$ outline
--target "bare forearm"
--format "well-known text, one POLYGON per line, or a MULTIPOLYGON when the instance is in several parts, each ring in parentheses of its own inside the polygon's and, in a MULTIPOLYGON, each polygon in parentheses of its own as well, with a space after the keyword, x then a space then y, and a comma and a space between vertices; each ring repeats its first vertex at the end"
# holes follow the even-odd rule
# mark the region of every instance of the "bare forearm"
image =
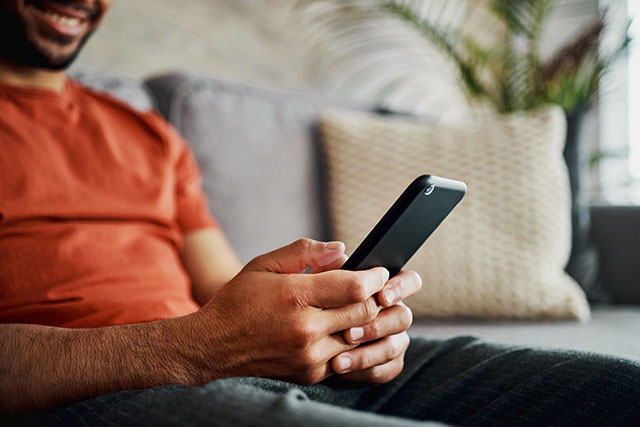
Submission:
POLYGON ((193 297, 202 307, 215 295, 218 290, 228 282, 241 270, 242 266, 230 244, 220 229, 216 228, 207 228, 190 232, 184 235, 184 243, 181 254, 184 266, 191 279, 193 297))
POLYGON ((196 384, 199 375, 192 366, 196 355, 189 354, 189 337, 185 336, 190 318, 180 318, 141 324, 88 329, 67 329, 34 325, 8 324, 0 325, 0 389, 12 392, 0 394, 0 414, 18 414, 48 408, 57 403, 80 399, 125 389, 147 388, 163 384, 196 384))

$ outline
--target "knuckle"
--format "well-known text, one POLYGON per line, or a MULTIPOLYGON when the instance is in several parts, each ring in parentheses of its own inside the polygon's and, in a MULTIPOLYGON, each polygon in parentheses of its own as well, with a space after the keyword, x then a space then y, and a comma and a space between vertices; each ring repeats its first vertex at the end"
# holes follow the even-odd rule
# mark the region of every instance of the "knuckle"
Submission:
POLYGON ((378 338, 382 336, 382 328, 378 319, 373 319, 368 325, 366 329, 368 329, 367 334, 369 338, 373 339, 378 338))
POLYGON ((373 321, 379 313, 379 308, 375 299, 371 297, 365 300, 362 305, 363 312, 365 319, 369 322, 373 321))
POLYGON ((398 276, 397 275, 398 279, 395 285, 399 293, 405 298, 414 294, 420 289, 422 284, 422 280, 420 276, 417 272, 412 270, 409 270, 398 276))
POLYGON ((322 356, 318 351, 313 349, 314 348, 309 348, 302 352, 300 357, 302 366, 307 368, 311 368, 312 370, 325 362, 322 356))
POLYGON ((388 355, 388 360, 392 360, 397 358, 404 352, 405 348, 405 341, 401 334, 397 336, 391 338, 388 355))
POLYGON ((305 294, 306 286, 299 286, 300 284, 294 282, 293 277, 295 276, 282 275, 282 285, 279 289, 279 301, 286 303, 289 307, 300 308, 305 308, 308 304, 309 296, 305 294))
POLYGON ((374 364, 372 355, 367 350, 357 357, 352 357, 353 368, 352 370, 366 369, 370 367, 374 364))
POLYGON ((378 282, 376 288, 377 290, 381 290, 388 281, 390 277, 389 269, 388 271, 385 267, 376 268, 379 274, 379 276, 377 280, 378 282))
POLYGON ((387 382, 385 368, 381 365, 377 366, 375 366, 369 369, 369 377, 372 383, 378 383, 376 384, 387 382))
POLYGON ((290 335, 292 343, 296 348, 305 348, 311 344, 311 343, 315 342, 318 336, 318 326, 313 322, 306 321, 302 320, 294 321, 291 327, 290 335))
POLYGON ((298 251, 303 252, 307 252, 311 250, 314 241, 308 238, 301 238, 297 240, 292 244, 298 251))
POLYGON ((408 279, 406 274, 402 274, 402 275, 397 277, 397 279, 395 278, 394 282, 394 286, 397 293, 403 296, 403 297, 406 296, 407 290, 407 285, 408 279))
POLYGON ((387 353, 386 355, 387 361, 393 360, 395 358, 399 355, 401 351, 400 344, 397 339, 391 339, 388 346, 387 347, 387 353))
POLYGON ((270 257, 266 254, 262 254, 255 257, 251 260, 244 266, 243 271, 250 271, 258 269, 258 266, 266 264, 266 262, 269 258, 270 257))
POLYGON ((366 299, 369 295, 367 295, 366 283, 364 281, 361 275, 354 274, 352 279, 348 285, 348 290, 350 298, 354 301, 362 301, 366 299))

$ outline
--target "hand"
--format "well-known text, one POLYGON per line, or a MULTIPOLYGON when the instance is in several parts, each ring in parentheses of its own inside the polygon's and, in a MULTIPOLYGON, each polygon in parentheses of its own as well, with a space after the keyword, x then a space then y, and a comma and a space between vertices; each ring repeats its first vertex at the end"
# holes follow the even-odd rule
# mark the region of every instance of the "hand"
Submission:
POLYGON ((194 370, 200 373, 202 383, 218 378, 233 376, 252 376, 276 378, 307 384, 319 382, 333 373, 329 362, 337 355, 355 348, 358 344, 345 342, 342 331, 361 325, 368 325, 377 317, 382 307, 377 302, 375 295, 388 281, 388 272, 384 267, 355 272, 340 270, 325 271, 314 274, 301 274, 308 266, 317 270, 334 263, 344 255, 344 245, 338 242, 324 243, 306 239, 302 239, 288 246, 258 257, 247 264, 237 276, 219 290, 215 297, 191 318, 190 331, 194 348, 188 350, 192 356, 194 370))
MULTIPOLYGON (((385 383, 393 379, 400 374, 404 366, 404 356, 411 340, 406 331, 412 323, 413 317, 411 311, 402 301, 420 290, 422 283, 420 276, 415 271, 402 271, 387 282, 382 291, 378 292, 376 296, 379 304, 383 308, 378 316, 369 323, 343 331, 344 340, 355 345, 363 344, 356 348, 336 356, 332 361, 333 370, 349 380, 372 383, 385 383)), ((345 255, 341 262, 347 261, 345 255)), ((337 265, 339 260, 332 264, 337 265)))
MULTIPOLYGON (((332 360, 332 369, 348 380, 372 383, 384 383, 393 379, 402 371, 404 364, 404 357, 410 341, 406 331, 411 325, 413 318, 411 311, 402 301, 420 290, 422 281, 418 273, 408 270, 403 270, 387 282, 382 290, 376 294, 376 298, 382 309, 379 315, 372 321, 364 325, 344 331, 343 336, 345 341, 359 346, 351 351, 347 351, 339 355, 332 360)), ((311 274, 340 268, 347 259, 347 255, 343 255, 328 265, 312 270, 311 274)))

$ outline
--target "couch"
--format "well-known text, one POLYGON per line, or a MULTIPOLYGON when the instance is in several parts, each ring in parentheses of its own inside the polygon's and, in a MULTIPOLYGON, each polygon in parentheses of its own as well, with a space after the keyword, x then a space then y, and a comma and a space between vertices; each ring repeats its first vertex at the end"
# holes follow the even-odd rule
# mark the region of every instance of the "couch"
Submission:
MULTIPOLYGON (((329 239, 331 235, 325 199, 321 148, 314 124, 320 112, 336 107, 354 109, 377 110, 367 103, 325 98, 322 94, 293 92, 257 88, 190 72, 176 72, 151 78, 144 82, 116 76, 78 72, 74 77, 86 84, 110 92, 140 110, 154 108, 160 111, 191 144, 203 172, 203 184, 211 209, 222 225, 239 257, 244 263, 254 256, 302 237, 329 239)), ((591 320, 586 323, 573 322, 525 321, 497 319, 415 319, 411 333, 432 337, 449 337, 459 335, 476 335, 496 342, 543 347, 556 347, 605 353, 640 360, 640 207, 599 205, 592 207, 591 235, 601 254, 601 276, 613 302, 605 304, 593 304, 591 320)))

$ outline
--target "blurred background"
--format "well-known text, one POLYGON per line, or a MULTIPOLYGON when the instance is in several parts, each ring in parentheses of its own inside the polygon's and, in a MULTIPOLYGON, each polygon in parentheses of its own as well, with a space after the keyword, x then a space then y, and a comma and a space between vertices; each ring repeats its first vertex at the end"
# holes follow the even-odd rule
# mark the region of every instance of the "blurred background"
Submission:
POLYGON ((178 69, 187 69, 253 85, 285 89, 318 91, 343 98, 374 100, 392 109, 423 115, 439 121, 457 121, 493 110, 506 113, 534 107, 544 101, 560 99, 568 115, 580 107, 580 143, 586 190, 582 196, 596 203, 640 204, 640 58, 632 40, 629 45, 626 35, 638 37, 638 24, 631 19, 640 13, 639 0, 530 0, 514 1, 478 0, 430 0, 393 2, 401 7, 393 9, 385 2, 372 1, 308 0, 137 0, 129 2, 116 1, 99 32, 88 44, 74 68, 143 78, 178 69))

